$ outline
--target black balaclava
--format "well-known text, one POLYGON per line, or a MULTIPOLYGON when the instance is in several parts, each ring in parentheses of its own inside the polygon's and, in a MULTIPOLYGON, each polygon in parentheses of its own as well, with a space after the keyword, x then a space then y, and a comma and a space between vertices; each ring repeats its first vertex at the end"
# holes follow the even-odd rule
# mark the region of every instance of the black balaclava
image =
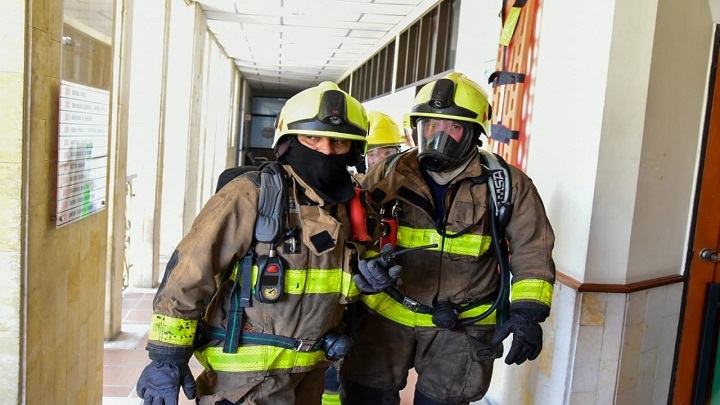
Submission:
POLYGON ((334 203, 344 203, 350 200, 355 194, 351 178, 346 166, 355 164, 355 158, 353 150, 342 155, 334 154, 327 155, 307 147, 301 143, 294 136, 289 139, 287 152, 282 156, 283 160, 289 164, 302 180, 306 182, 324 201, 334 203))

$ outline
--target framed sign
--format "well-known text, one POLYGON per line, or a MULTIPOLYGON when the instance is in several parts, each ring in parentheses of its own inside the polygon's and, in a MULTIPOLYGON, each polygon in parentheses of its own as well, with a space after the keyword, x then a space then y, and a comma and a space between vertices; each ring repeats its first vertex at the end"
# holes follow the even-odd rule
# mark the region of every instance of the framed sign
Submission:
POLYGON ((60 86, 60 95, 58 151, 56 226, 60 227, 84 218, 105 208, 107 177, 109 121, 109 91, 86 86, 63 80, 60 86))

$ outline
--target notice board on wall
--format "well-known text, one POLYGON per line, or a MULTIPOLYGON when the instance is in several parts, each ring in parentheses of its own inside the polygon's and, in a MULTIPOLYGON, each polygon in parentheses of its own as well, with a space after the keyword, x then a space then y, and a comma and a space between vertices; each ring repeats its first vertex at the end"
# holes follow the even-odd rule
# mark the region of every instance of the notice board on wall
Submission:
POLYGON ((56 227, 60 227, 84 218, 105 208, 107 179, 109 120, 109 91, 62 80, 60 87, 57 188, 56 227))

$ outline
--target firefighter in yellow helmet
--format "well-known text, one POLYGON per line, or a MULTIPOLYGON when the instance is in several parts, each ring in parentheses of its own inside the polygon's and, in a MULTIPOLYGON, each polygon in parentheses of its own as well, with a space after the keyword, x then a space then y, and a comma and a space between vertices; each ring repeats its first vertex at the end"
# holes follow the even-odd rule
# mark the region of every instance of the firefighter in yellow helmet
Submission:
POLYGON ((555 274, 552 252, 554 236, 541 200, 531 180, 517 168, 507 165, 494 155, 480 149, 480 135, 490 135, 491 109, 487 95, 481 87, 461 73, 451 73, 424 86, 417 95, 410 116, 418 146, 370 169, 361 184, 369 190, 375 208, 397 224, 396 247, 389 237, 379 252, 426 246, 436 246, 396 256, 394 268, 386 269, 382 258, 361 259, 355 284, 365 293, 362 298, 364 312, 355 323, 356 342, 352 351, 344 358, 340 372, 341 396, 343 405, 364 404, 400 404, 399 392, 406 384, 409 370, 413 367, 418 374, 413 403, 422 405, 465 404, 481 399, 489 388, 494 361, 502 356, 504 339, 512 333, 513 339, 504 362, 517 365, 537 357, 542 349, 542 322, 549 315, 555 274), (512 249, 511 262, 507 252, 505 240, 512 249))
POLYGON ((347 303, 359 299, 360 293, 353 283, 351 263, 356 263, 360 248, 349 240, 352 231, 347 204, 355 194, 347 166, 362 165, 365 150, 368 121, 362 105, 331 82, 324 82, 289 98, 276 121, 274 149, 279 165, 270 164, 280 175, 256 171, 233 179, 212 196, 197 217, 190 231, 178 245, 168 264, 153 304, 152 326, 147 346, 151 362, 143 371, 137 383, 137 392, 146 404, 177 404, 180 387, 188 398, 198 397, 198 404, 321 404, 325 371, 330 363, 348 351, 351 339, 338 328, 347 303), (194 354, 205 369, 195 381, 188 366, 188 359, 194 354), (267 240, 258 238, 271 222, 280 223, 278 237, 267 240))
POLYGON ((368 168, 372 167, 375 163, 388 156, 400 152, 401 148, 405 145, 405 140, 401 129, 393 119, 388 115, 378 111, 369 111, 368 118, 370 122, 370 126, 367 141, 368 144, 366 156, 366 163, 368 168))
MULTIPOLYGON (((388 115, 379 111, 369 111, 367 114, 370 123, 367 140, 367 151, 365 155, 366 169, 371 167, 386 157, 400 152, 402 147, 406 144, 404 136, 401 129, 393 119, 388 115)), ((336 365, 331 365, 326 372, 325 389, 322 400, 322 405, 340 405, 339 390, 339 383, 337 373, 336 365)), ((355 175, 356 179, 360 180, 364 174, 360 173, 355 175)))
POLYGON ((414 147, 415 145, 412 132, 412 127, 410 123, 410 115, 411 114, 407 113, 403 115, 403 131, 406 142, 409 147, 414 147))

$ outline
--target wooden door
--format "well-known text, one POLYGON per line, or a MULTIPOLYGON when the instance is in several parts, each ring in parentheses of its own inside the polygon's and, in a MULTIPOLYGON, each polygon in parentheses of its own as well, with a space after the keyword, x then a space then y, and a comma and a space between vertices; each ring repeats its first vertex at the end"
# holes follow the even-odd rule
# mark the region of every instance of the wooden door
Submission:
POLYGON ((681 320, 681 324, 671 396, 673 404, 704 404, 708 397, 697 398, 698 391, 710 393, 717 349, 717 331, 720 326, 717 315, 718 303, 717 296, 715 283, 720 284, 720 263, 701 259, 700 254, 705 248, 715 252, 720 251, 720 78, 718 78, 718 41, 720 29, 716 28, 714 55, 714 63, 712 67, 708 105, 708 118, 703 139, 703 145, 694 222, 691 235, 692 241, 688 255, 690 260, 686 272, 687 282, 681 320), (703 375, 697 372, 703 365, 705 359, 705 370, 710 375, 703 375), (709 293, 716 298, 713 303, 707 299, 709 293), (702 328, 710 322, 709 334, 702 328))

